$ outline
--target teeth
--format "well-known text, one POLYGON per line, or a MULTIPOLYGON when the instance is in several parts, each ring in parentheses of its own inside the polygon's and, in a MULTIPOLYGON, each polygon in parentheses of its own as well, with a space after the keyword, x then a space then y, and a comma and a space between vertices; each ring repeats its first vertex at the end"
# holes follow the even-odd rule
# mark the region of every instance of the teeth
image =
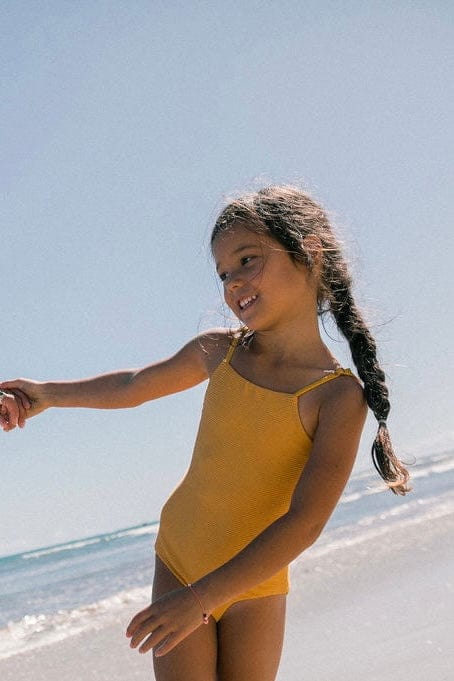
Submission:
POLYGON ((258 296, 254 295, 240 300, 239 303, 239 307, 242 309, 247 306, 250 302, 254 301, 257 297, 258 296))

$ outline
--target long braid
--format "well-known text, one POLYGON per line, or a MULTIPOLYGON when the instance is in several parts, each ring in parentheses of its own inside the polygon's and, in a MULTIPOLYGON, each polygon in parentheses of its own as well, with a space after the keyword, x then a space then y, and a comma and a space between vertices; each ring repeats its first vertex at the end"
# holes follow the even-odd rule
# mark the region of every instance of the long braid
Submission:
POLYGON ((408 471, 395 455, 386 422, 390 410, 389 393, 385 381, 385 375, 378 362, 376 343, 364 321, 351 293, 350 282, 345 282, 345 286, 336 286, 332 292, 331 311, 339 329, 349 343, 351 354, 359 375, 364 385, 364 392, 367 403, 378 422, 378 430, 372 446, 372 457, 375 468, 394 493, 403 495, 410 491, 408 484, 409 476, 408 471))

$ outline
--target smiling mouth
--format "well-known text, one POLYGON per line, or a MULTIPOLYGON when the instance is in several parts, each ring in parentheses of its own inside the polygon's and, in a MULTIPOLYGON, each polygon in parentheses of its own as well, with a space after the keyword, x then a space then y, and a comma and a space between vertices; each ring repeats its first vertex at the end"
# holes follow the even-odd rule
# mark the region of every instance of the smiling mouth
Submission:
POLYGON ((238 305, 241 310, 243 310, 249 306, 257 299, 257 295, 252 295, 254 296, 249 296, 238 301, 238 305))

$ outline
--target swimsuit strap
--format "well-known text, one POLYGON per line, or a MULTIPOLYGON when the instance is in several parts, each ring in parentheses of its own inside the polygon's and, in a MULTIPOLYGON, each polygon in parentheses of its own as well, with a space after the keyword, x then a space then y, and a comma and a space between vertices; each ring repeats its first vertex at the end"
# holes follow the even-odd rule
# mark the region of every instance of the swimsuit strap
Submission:
POLYGON ((298 397, 302 395, 323 384, 335 379, 342 375, 352 376, 350 377, 356 378, 350 369, 339 368, 339 369, 333 371, 328 373, 323 377, 309 384, 301 389, 295 393, 295 396, 298 397))
POLYGON ((230 364, 231 359, 240 339, 240 335, 234 335, 231 341, 226 355, 224 359, 225 364, 230 364))

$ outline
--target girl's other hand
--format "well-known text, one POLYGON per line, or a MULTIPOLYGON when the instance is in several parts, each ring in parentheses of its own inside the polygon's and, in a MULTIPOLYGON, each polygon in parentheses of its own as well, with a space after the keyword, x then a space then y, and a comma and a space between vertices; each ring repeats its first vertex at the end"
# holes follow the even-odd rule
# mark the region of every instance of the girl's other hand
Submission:
POLYGON ((145 653, 154 648, 155 656, 164 656, 203 623, 201 609, 188 587, 169 592, 140 612, 131 620, 126 632, 126 637, 131 638, 130 647, 137 648, 140 643, 139 653, 145 653))
POLYGON ((26 413, 30 406, 30 402, 27 396, 20 390, 14 393, 12 392, 6 392, 0 388, 0 427, 6 432, 10 431, 17 427, 23 428, 25 425, 26 413))

